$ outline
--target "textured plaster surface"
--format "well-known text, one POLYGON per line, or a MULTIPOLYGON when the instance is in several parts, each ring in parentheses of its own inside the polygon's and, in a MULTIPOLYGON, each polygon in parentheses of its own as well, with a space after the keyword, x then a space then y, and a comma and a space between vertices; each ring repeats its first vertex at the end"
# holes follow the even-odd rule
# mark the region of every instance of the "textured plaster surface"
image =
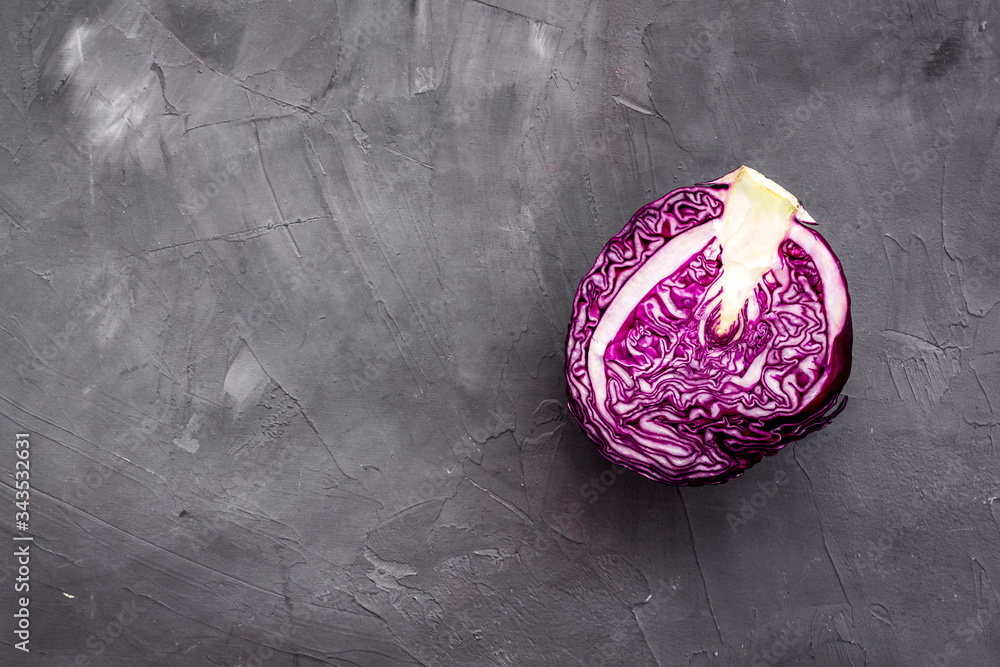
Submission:
POLYGON ((0 429, 4 534, 13 533, 13 433, 32 433, 32 653, 13 649, 15 556, 5 547, 0 663, 22 665, 431 666, 442 665, 990 665, 1000 656, 1000 245, 997 222, 1000 186, 1000 18, 991 2, 587 2, 583 0, 281 1, 52 0, 4 3, 0 10, 0 429), (848 407, 834 424, 723 486, 677 490, 610 468, 566 413, 563 348, 573 292, 606 240, 643 204, 678 186, 718 177, 745 162, 799 196, 842 261, 853 298, 855 352, 848 407))

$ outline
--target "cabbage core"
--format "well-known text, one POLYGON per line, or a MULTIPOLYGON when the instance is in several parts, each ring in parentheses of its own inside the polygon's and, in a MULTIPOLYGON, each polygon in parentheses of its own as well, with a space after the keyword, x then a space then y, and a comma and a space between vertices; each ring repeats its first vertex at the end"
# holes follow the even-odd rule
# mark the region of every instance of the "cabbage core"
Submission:
POLYGON ((739 167, 727 193, 723 215, 716 223, 716 234, 722 249, 722 263, 725 268, 720 279, 721 289, 721 309, 716 330, 717 335, 724 335, 736 321, 740 311, 766 271, 781 269, 778 246, 788 236, 793 216, 801 209, 796 199, 780 186, 749 167, 739 167))

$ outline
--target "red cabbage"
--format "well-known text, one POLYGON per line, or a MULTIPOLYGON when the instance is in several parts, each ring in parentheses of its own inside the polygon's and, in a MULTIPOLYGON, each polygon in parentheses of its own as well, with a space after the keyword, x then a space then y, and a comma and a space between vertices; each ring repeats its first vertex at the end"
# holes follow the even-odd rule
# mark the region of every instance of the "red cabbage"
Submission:
POLYGON ((622 230, 608 242, 577 290, 568 337, 566 370, 570 410, 606 458, 654 480, 676 485, 723 483, 795 440, 826 426, 847 404, 838 400, 851 368, 852 331, 849 296, 841 265, 824 239, 805 224, 816 224, 790 193, 752 169, 741 167, 718 180, 673 191, 640 209, 622 230))

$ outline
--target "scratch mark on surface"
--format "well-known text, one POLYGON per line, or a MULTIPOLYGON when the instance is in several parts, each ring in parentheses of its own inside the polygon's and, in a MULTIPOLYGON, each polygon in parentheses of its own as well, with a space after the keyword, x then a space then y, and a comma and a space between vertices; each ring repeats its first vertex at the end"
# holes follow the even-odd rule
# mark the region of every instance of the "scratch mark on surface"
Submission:
MULTIPOLYGON (((285 217, 282 210, 275 191, 270 179, 264 162, 258 127, 255 121, 253 127, 258 149, 258 158, 265 181, 267 184, 280 219, 284 223, 285 217)), ((302 256, 291 232, 287 225, 283 224, 297 257, 301 258, 302 256)))
POLYGON ((327 176, 327 173, 320 157, 311 139, 307 134, 302 134, 305 141, 320 167, 323 176, 327 176))
POLYGON ((136 3, 140 8, 168 34, 172 36, 176 44, 181 48, 194 60, 217 75, 229 81, 249 94, 253 94, 273 102, 281 106, 298 110, 311 115, 318 112, 314 109, 267 95, 248 86, 243 82, 216 69, 187 47, 184 42, 180 39, 150 11, 141 5, 136 3))
MULTIPOLYGON (((371 409, 368 401, 362 401, 361 404, 366 414, 370 421, 374 426, 379 435, 379 440, 386 454, 389 459, 396 458, 390 445, 390 439, 385 431, 382 421, 376 418, 371 409)), ((356 380, 352 377, 350 380, 352 387, 358 396, 362 396, 363 393, 356 380)), ((367 466, 380 472, 382 471, 375 466, 367 466)), ((365 464, 361 468, 366 469, 365 464)))
POLYGON ((143 255, 147 255, 190 245, 215 241, 242 242, 264 235, 276 229, 325 219, 322 215, 288 222, 274 223, 244 231, 191 240, 144 251, 143 255))
POLYGON ((485 2, 482 0, 470 0, 475 3, 491 9, 497 11, 527 20, 536 23, 544 25, 561 30, 563 29, 559 26, 546 21, 542 21, 514 11, 510 9, 502 7, 485 2))
POLYGON ((214 121, 186 128, 184 134, 200 129, 219 125, 232 124, 238 125, 243 124, 254 123, 260 121, 265 121, 276 120, 293 117, 296 114, 282 114, 284 115, 266 116, 253 116, 246 118, 229 119, 220 121, 214 121))
POLYGON ((838 581, 845 602, 853 608, 853 604, 848 595, 838 568, 830 550, 827 535, 820 511, 816 499, 816 495, 813 489, 813 482, 809 474, 793 449, 793 458, 808 480, 810 488, 810 493, 819 524, 824 547, 832 568, 838 581))
POLYGON ((703 588, 706 599, 720 643, 724 643, 709 593, 707 587, 707 583, 697 550, 689 513, 681 488, 677 488, 678 495, 681 501, 685 516, 692 549, 698 570, 703 583, 703 588))
POLYGON ((940 194, 940 211, 941 223, 942 247, 945 253, 953 262, 956 258, 949 249, 948 242, 945 205, 946 201, 945 192, 946 194, 946 177, 949 153, 945 152, 943 158, 942 172, 940 194))
POLYGON ((890 355, 886 354, 886 361, 890 372, 890 376, 893 382, 894 387, 900 400, 901 401, 905 402, 905 400, 900 389, 900 385, 896 378, 896 375, 893 371, 893 361, 890 355))
MULTIPOLYGON (((30 411, 26 408, 0 393, 1 400, 44 423, 49 425, 72 436, 102 452, 110 455, 126 463, 130 466, 147 473, 155 475, 165 482, 164 478, 156 473, 137 465, 118 453, 107 449, 69 429, 63 427, 50 420, 30 411)), ((49 434, 41 433, 39 430, 40 435, 52 441, 97 464, 113 469, 79 449, 68 444, 49 434)), ((127 477, 121 470, 115 470, 120 474, 127 477)), ((133 480, 140 483, 140 480, 133 480)))
POLYGON ((644 107, 623 97, 617 95, 613 95, 612 98, 617 104, 621 105, 645 115, 655 117, 660 117, 659 114, 652 110, 644 107))
POLYGON ((73 504, 40 490, 36 487, 33 491, 64 509, 69 508, 104 528, 114 533, 129 537, 138 542, 171 555, 199 570, 205 570, 213 573, 225 579, 239 584, 249 589, 272 596, 284 598, 284 594, 260 586, 204 564, 122 529, 87 511, 73 504))
MULTIPOLYGON (((420 165, 429 169, 433 171, 434 167, 429 164, 411 157, 387 147, 388 146, 382 146, 385 150, 392 154, 420 165)), ((325 169, 324 174, 325 176, 325 169)))
MULTIPOLYGON (((277 653, 281 653, 292 657, 296 664, 299 657, 307 658, 321 663, 332 654, 307 652, 302 647, 294 648, 283 648, 279 646, 280 642, 272 642, 264 641, 259 638, 250 637, 241 635, 174 608, 161 601, 154 598, 148 594, 139 592, 126 585, 125 589, 139 597, 144 598, 170 612, 228 636, 260 647, 268 647, 277 653)), ((344 660, 351 664, 358 664, 348 660, 344 660)), ((370 652, 378 654, 375 650, 370 652)), ((345 613, 355 613, 349 611, 345 613)))
POLYGON ((872 604, 869 609, 870 615, 877 620, 891 627, 893 626, 887 609, 883 606, 879 604, 872 604))
POLYGON ((368 135, 361 124, 355 120, 348 109, 343 109, 345 116, 351 124, 352 134, 355 141, 365 154, 369 153, 372 147, 368 135))
POLYGON ((884 329, 883 334, 890 334, 889 338, 895 338, 902 342, 907 342, 914 345, 919 348, 933 348, 941 352, 946 348, 915 335, 890 329, 884 329))
POLYGON ((466 477, 467 480, 475 487, 485 492, 494 500, 508 509, 529 526, 534 524, 533 520, 526 514, 518 508, 512 503, 502 498, 488 489, 482 486, 470 478, 466 477))
POLYGON ((34 270, 29 267, 24 267, 32 273, 46 281, 51 288, 58 294, 58 290, 56 290, 52 282, 52 278, 54 274, 52 270, 50 269, 44 272, 39 272, 34 270))
MULTIPOLYGON (((356 239, 361 234, 356 234, 347 221, 351 219, 344 215, 336 198, 330 190, 331 178, 319 179, 318 172, 322 167, 317 153, 313 148, 312 153, 315 160, 309 162, 319 187, 324 210, 328 215, 348 248, 350 258, 365 279, 365 283, 371 291, 380 316, 386 324, 409 372, 413 376, 419 390, 423 395, 425 387, 417 378, 411 366, 415 366, 420 375, 430 383, 429 378, 415 355, 410 352, 410 346, 397 325, 387 306, 388 301, 382 294, 376 279, 364 258, 365 253, 356 239)), ((406 286, 380 244, 376 244, 382 260, 392 275, 396 285, 413 312, 425 335, 422 342, 426 342, 437 353, 430 356, 448 370, 444 360, 447 356, 443 351, 438 349, 438 345, 419 313, 415 300, 410 297, 406 286)), ((376 217, 366 207, 362 206, 363 218, 370 228, 377 232, 376 217)))
POLYGON ((389 312, 384 300, 379 299, 376 303, 379 314, 390 331, 397 349, 404 361, 411 376, 416 383, 422 395, 424 392, 423 387, 418 380, 410 368, 411 361, 422 377, 429 383, 432 382, 417 360, 398 325, 396 324, 395 320, 389 312))
POLYGON ((970 361, 970 366, 981 390, 986 398, 988 406, 989 405, 991 414, 996 414, 996 409, 988 392, 976 367, 970 361))
POLYGON ((0 212, 4 213, 10 223, 24 234, 28 234, 28 232, 21 223, 24 222, 24 215, 16 215, 7 209, 15 209, 15 206, 11 206, 8 201, 0 195, 0 212))
POLYGON ((942 346, 912 334, 888 329, 881 332, 884 338, 899 343, 903 348, 903 355, 896 357, 891 353, 887 355, 890 373, 899 395, 902 382, 896 379, 896 375, 901 374, 914 401, 926 407, 939 403, 942 397, 950 387, 951 380, 960 373, 961 348, 954 346, 942 346))

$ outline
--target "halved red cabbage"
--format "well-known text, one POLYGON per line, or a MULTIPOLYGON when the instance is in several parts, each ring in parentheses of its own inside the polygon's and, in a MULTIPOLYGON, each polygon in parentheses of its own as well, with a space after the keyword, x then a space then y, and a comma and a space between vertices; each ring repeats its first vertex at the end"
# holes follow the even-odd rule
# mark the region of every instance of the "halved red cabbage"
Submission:
POLYGON ((827 425, 847 404, 837 399, 850 373, 852 340, 849 294, 840 263, 822 237, 802 223, 816 223, 789 192, 754 170, 742 166, 718 180, 673 191, 639 210, 619 234, 610 240, 577 290, 567 344, 567 377, 570 410, 606 458, 654 480, 676 485, 712 484, 727 481, 789 443, 827 425))

